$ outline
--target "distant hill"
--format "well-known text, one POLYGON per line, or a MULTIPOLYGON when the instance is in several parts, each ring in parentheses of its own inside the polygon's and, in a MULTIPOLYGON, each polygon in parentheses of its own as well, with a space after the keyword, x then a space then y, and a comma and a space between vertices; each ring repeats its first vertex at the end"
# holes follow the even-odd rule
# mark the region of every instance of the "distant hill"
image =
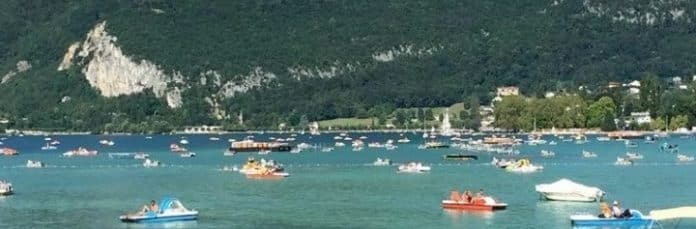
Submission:
POLYGON ((10 121, 4 128, 113 131, 164 131, 185 125, 214 124, 234 128, 269 128, 283 124, 298 126, 303 117, 309 121, 353 117, 379 106, 396 108, 449 106, 473 95, 486 102, 495 86, 518 85, 526 95, 541 95, 545 92, 615 81, 637 79, 648 72, 663 77, 681 76, 689 78, 696 73, 696 35, 696 2, 677 0, 570 1, 566 0, 478 1, 469 0, 413 1, 392 0, 378 1, 357 0, 175 1, 159 0, 95 1, 5 0, 0 11, 0 117, 10 121), (237 125, 240 112, 245 124, 237 125))

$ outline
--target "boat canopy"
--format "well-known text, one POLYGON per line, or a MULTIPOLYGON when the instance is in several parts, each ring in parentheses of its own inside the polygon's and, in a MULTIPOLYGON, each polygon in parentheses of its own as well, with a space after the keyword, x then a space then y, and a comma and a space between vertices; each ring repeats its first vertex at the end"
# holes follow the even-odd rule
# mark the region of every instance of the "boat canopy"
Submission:
POLYGON ((159 208, 160 212, 164 212, 171 209, 185 209, 178 199, 170 197, 164 197, 160 202, 159 208))
POLYGON ((596 187, 592 187, 583 185, 572 181, 568 179, 563 178, 553 183, 547 184, 540 184, 535 186, 536 192, 549 193, 576 193, 585 196, 603 196, 604 192, 600 189, 596 187))
POLYGON ((696 207, 692 206, 684 206, 686 207, 681 207, 668 209, 654 210, 650 212, 650 215, 653 219, 658 220, 664 220, 684 218, 696 218, 696 207))

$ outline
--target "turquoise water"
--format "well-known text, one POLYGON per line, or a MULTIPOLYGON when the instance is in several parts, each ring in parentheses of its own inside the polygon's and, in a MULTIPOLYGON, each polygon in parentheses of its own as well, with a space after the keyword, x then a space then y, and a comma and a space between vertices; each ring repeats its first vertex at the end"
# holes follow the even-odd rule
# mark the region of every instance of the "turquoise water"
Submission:
MULTIPOLYGON (((206 135, 186 136, 191 143, 186 147, 197 153, 197 158, 181 158, 168 151, 169 143, 178 142, 180 136, 153 136, 153 140, 140 136, 50 136, 63 142, 56 151, 40 151, 44 137, 8 137, 3 146, 17 148, 21 154, 15 157, 0 157, 0 178, 12 181, 16 195, 0 198, 0 228, 529 228, 570 228, 569 215, 576 213, 597 213, 597 203, 576 203, 540 201, 533 185, 552 182, 564 177, 588 185, 598 186, 607 192, 609 200, 619 199, 624 206, 640 210, 647 214, 648 210, 696 204, 695 164, 676 163, 676 155, 658 152, 659 144, 646 144, 639 140, 639 147, 627 150, 622 142, 592 142, 580 145, 557 140, 558 145, 520 146, 521 154, 544 166, 544 171, 530 174, 514 174, 489 166, 491 155, 481 153, 479 161, 461 162, 442 162, 441 155, 464 152, 458 149, 418 150, 417 145, 422 143, 420 136, 409 134, 412 143, 402 144, 394 151, 368 148, 354 153, 348 146, 331 152, 305 151, 299 154, 275 153, 264 156, 283 163, 292 177, 275 181, 248 180, 240 174, 219 171, 225 165, 242 165, 248 154, 231 157, 222 156, 229 138, 240 139, 247 135, 215 135, 221 141, 210 141, 206 135), (185 206, 201 213, 198 222, 150 225, 125 224, 118 221, 118 216, 126 212, 134 211, 151 199, 158 199, 163 196, 175 196, 182 200, 185 206), (487 193, 509 204, 508 210, 487 213, 442 211, 440 202, 452 188, 477 190, 482 187, 487 193), (432 172, 424 174, 397 174, 395 167, 375 167, 370 165, 378 157, 386 157, 397 163, 415 160, 432 165, 432 172), (107 152, 143 151, 167 165, 159 168, 142 168, 141 161, 109 158, 107 152), (80 158, 63 158, 58 155, 79 145, 99 150, 98 157, 80 158), (638 151, 646 157, 630 168, 614 166, 613 162, 628 151, 638 151), (24 167, 26 160, 41 160, 49 166, 42 169, 28 169, 24 167), (595 159, 581 159, 582 149, 594 151, 600 156, 595 159), (542 148, 556 151, 556 158, 541 158, 539 152, 542 148), (116 141, 115 146, 102 146, 97 143, 101 138, 116 141)), ((295 143, 306 142, 312 144, 333 146, 333 135, 325 134, 320 136, 300 135, 295 143)), ((668 142, 680 145, 681 152, 693 155, 696 150, 694 138, 671 137, 668 142)), ((366 142, 399 139, 397 134, 365 134, 370 138, 366 142)), ((256 135, 258 141, 272 136, 289 137, 285 135, 256 135)), ((683 221, 681 227, 696 227, 696 223, 683 221)), ((668 227, 678 222, 662 222, 668 227)), ((355 138, 363 134, 351 134, 355 138)))

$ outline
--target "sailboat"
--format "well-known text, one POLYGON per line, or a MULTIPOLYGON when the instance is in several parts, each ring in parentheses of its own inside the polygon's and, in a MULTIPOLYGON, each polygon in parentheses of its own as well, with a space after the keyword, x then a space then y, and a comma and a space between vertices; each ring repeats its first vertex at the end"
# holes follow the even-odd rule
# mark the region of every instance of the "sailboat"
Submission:
POLYGON ((449 114, 449 108, 447 108, 443 116, 443 120, 442 123, 440 127, 440 135, 443 136, 451 136, 454 134, 452 128, 451 130, 451 126, 449 114))

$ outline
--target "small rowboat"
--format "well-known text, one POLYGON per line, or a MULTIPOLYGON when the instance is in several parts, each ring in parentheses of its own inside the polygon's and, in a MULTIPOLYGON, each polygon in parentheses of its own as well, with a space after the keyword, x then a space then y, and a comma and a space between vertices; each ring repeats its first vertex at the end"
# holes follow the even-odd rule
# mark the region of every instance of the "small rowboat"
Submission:
POLYGON ((445 200, 442 201, 442 205, 443 209, 465 210, 484 211, 489 211, 502 210, 506 209, 507 205, 506 203, 500 203, 496 202, 493 198, 489 197, 483 197, 485 198, 475 199, 470 202, 463 201, 445 200))

